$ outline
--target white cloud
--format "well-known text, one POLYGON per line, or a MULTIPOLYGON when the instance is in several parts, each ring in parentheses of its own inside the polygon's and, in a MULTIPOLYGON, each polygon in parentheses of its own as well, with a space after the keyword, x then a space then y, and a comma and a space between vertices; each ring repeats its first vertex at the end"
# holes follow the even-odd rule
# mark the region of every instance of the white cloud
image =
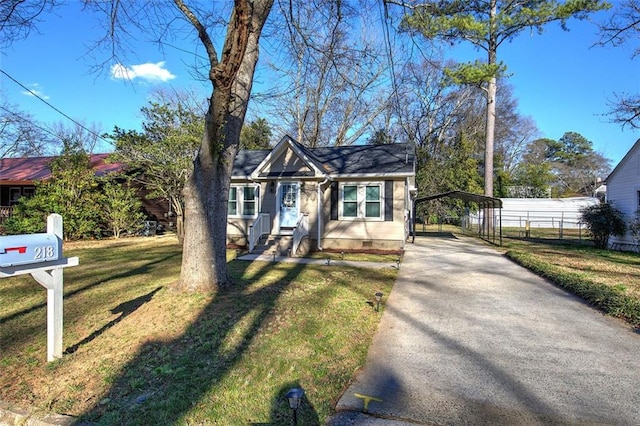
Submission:
POLYGON ((36 96, 46 100, 50 99, 49 98, 49 96, 44 94, 41 87, 39 83, 32 83, 34 84, 30 84, 26 91, 22 91, 22 95, 23 94, 27 96, 36 96))
POLYGON ((115 79, 124 79, 133 80, 138 78, 152 82, 166 82, 175 78, 176 76, 172 74, 165 68, 165 62, 151 63, 146 63, 137 65, 133 65, 129 68, 119 63, 111 66, 111 76, 115 79))

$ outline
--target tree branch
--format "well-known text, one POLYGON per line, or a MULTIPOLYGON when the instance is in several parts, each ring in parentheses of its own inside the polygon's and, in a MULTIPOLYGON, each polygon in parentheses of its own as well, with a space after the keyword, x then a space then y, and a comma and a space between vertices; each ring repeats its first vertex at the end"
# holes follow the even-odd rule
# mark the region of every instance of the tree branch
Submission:
POLYGON ((196 30, 201 41, 206 49, 209 61, 212 68, 218 65, 218 57, 217 52, 209 35, 204 26, 197 17, 185 3, 181 0, 174 0, 174 3, 196 30))

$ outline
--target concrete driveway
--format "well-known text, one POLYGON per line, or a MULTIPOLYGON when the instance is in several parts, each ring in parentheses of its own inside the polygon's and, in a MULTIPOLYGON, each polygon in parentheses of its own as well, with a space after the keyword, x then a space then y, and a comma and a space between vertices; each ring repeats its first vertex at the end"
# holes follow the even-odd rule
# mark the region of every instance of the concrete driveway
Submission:
POLYGON ((337 404, 338 413, 328 425, 374 425, 437 424, 457 425, 582 424, 640 425, 640 336, 618 320, 605 317, 576 298, 515 264, 492 248, 470 238, 450 237, 417 237, 414 245, 409 243, 396 285, 386 301, 382 321, 369 353, 366 365, 337 404))

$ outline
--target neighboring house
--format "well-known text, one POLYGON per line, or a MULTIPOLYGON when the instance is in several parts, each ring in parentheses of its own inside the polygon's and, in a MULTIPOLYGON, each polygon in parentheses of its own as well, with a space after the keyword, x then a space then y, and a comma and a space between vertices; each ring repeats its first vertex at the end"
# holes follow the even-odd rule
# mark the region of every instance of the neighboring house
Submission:
MULTIPOLYGON (((627 223, 634 219, 636 211, 640 210, 640 138, 614 169, 606 180, 607 192, 607 201, 615 208, 621 211, 625 216, 627 223)), ((611 248, 623 250, 639 250, 638 246, 629 233, 622 237, 611 236, 609 242, 611 248)))
MULTIPOLYGON (((13 207, 22 196, 28 197, 33 196, 35 189, 35 182, 49 179, 51 175, 50 164, 54 157, 26 157, 24 158, 6 158, 0 159, 0 223, 10 215, 13 207)), ((104 176, 110 173, 122 170, 121 164, 115 163, 109 163, 105 161, 109 154, 90 154, 90 165, 95 171, 96 176, 104 176)), ((159 201, 149 201, 141 196, 143 206, 150 218, 163 222, 167 220, 168 203, 159 201)))
MULTIPOLYGON (((14 206, 22 196, 33 196, 35 189, 34 183, 37 181, 47 180, 51 177, 50 162, 56 157, 27 157, 23 158, 6 158, 0 159, 0 206, 14 206)), ((109 164, 104 161, 109 154, 94 154, 90 156, 91 167, 95 169, 97 176, 103 176, 111 172, 122 169, 119 164, 109 164)))
MULTIPOLYGON (((20 198, 33 196, 35 191, 35 182, 49 179, 51 175, 49 164, 55 157, 25 157, 23 158, 4 158, 0 159, 0 224, 5 219, 10 216, 13 206, 18 203, 20 198)), ((121 167, 116 164, 108 164, 104 161, 108 154, 95 154, 91 156, 91 165, 96 170, 96 174, 104 175, 121 167)))
POLYGON ((403 248, 409 234, 412 197, 415 193, 415 158, 413 146, 406 144, 306 148, 286 135, 272 150, 244 150, 239 152, 235 160, 229 196, 227 234, 229 243, 246 246, 252 251, 266 238, 270 240, 284 237, 284 242, 273 247, 282 254, 298 254, 311 250, 399 250, 403 248))

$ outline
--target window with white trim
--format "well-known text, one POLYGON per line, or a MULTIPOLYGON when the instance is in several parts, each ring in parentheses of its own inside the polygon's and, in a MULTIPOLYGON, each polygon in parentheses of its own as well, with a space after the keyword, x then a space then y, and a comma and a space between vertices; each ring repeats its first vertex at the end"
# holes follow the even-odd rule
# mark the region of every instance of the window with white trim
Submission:
POLYGON ((233 217, 255 217, 257 213, 258 197, 258 192, 256 186, 231 186, 229 190, 228 212, 228 216, 233 217))
POLYGON ((253 186, 243 187, 242 208, 242 216, 254 216, 256 213, 256 188, 253 186))
POLYGON ((381 219, 383 211, 382 207, 383 203, 383 189, 380 183, 350 183, 342 185, 341 196, 341 217, 347 219, 351 218, 374 219, 381 219))
POLYGON ((238 208, 237 189, 239 188, 235 187, 230 187, 229 191, 228 212, 228 216, 237 216, 238 208))

